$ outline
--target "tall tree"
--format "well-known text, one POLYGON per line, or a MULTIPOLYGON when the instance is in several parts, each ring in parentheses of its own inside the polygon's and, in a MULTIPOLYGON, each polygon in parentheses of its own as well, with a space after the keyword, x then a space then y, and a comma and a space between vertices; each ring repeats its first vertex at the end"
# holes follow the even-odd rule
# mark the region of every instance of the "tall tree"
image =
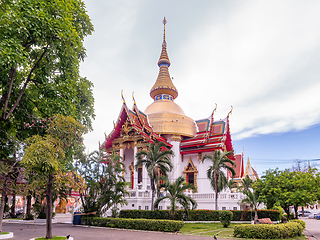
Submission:
POLYGON ((227 187, 228 182, 227 177, 224 171, 230 171, 232 177, 236 174, 234 168, 236 163, 227 157, 230 153, 231 155, 232 151, 227 152, 223 152, 219 150, 215 150, 215 152, 211 155, 207 155, 203 156, 202 161, 203 162, 207 159, 211 161, 212 165, 207 169, 207 177, 210 181, 211 186, 215 192, 215 209, 218 210, 218 195, 223 189, 227 187))
POLYGON ((56 115, 48 126, 47 133, 44 137, 37 135, 33 136, 28 140, 28 144, 22 162, 27 171, 34 172, 41 177, 46 178, 46 196, 47 208, 46 238, 51 239, 53 238, 52 229, 52 194, 54 179, 57 175, 58 171, 66 171, 72 160, 72 156, 73 148, 82 142, 82 135, 85 131, 85 127, 70 117, 65 117, 61 115, 56 115))
MULTIPOLYGON (((86 54, 83 45, 84 38, 92 33, 93 27, 85 9, 84 3, 80 0, 72 0, 68 1, 60 0, 51 1, 39 0, 2 0, 0 6, 0 158, 7 171, 3 172, 3 176, 8 175, 13 168, 9 160, 16 148, 15 140, 23 141, 34 134, 40 134, 37 128, 25 128, 25 122, 35 121, 45 119, 59 113, 67 116, 72 116, 91 130, 92 126, 91 119, 94 118, 92 83, 88 80, 79 76, 79 62, 83 60, 86 54)), ((2 226, 0 221, 0 231, 2 226)))
POLYGON ((156 181, 155 181, 160 174, 164 177, 168 177, 168 173, 172 170, 173 166, 170 157, 175 155, 172 149, 168 150, 163 142, 158 142, 152 141, 154 142, 147 144, 148 150, 142 150, 138 152, 135 156, 137 160, 135 167, 136 171, 137 171, 140 165, 144 165, 147 170, 149 178, 150 178, 152 194, 151 203, 151 210, 155 209, 154 208, 154 200, 156 189, 156 181))
POLYGON ((181 205, 184 209, 188 217, 189 215, 189 210, 192 205, 192 209, 195 209, 197 206, 197 202, 193 199, 192 198, 187 196, 184 192, 189 189, 196 190, 196 188, 191 184, 187 184, 182 176, 181 176, 177 179, 172 183, 171 184, 168 180, 161 184, 160 183, 160 187, 163 187, 167 194, 164 196, 157 198, 154 204, 154 208, 157 209, 160 202, 166 199, 169 199, 171 207, 172 220, 173 218, 174 220, 175 210, 176 212, 177 203, 181 205))

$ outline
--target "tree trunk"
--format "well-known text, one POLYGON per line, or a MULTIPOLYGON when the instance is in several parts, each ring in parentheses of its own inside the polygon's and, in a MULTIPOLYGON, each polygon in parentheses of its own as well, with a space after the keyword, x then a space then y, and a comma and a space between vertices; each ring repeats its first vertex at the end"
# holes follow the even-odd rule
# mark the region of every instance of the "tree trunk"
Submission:
POLYGON ((218 210, 218 185, 217 187, 218 181, 218 175, 217 170, 215 174, 214 173, 215 189, 215 210, 218 210))
POLYGON ((4 211, 6 202, 5 200, 6 198, 7 184, 8 177, 6 175, 5 180, 3 184, 3 187, 1 200, 0 213, 0 233, 2 230, 2 226, 4 211))
POLYGON ((295 217, 297 220, 298 218, 298 205, 294 205, 295 217))
POLYGON ((152 194, 151 209, 152 210, 154 210, 154 203, 155 189, 154 179, 151 179, 151 184, 152 194))
POLYGON ((29 215, 31 214, 31 203, 32 197, 30 193, 29 193, 27 197, 27 210, 26 214, 29 215))
POLYGON ((51 173, 48 178, 47 189, 46 199, 47 201, 47 206, 46 223, 46 238, 49 239, 53 239, 52 226, 52 192, 53 180, 53 176, 51 173))
POLYGON ((288 218, 287 220, 289 221, 291 218, 290 217, 290 213, 289 206, 285 206, 283 207, 284 209, 287 214, 288 218))
POLYGON ((254 224, 257 224, 258 220, 258 217, 257 210, 255 207, 255 215, 254 220, 254 224))
POLYGON ((13 190, 12 201, 12 203, 10 215, 11 218, 15 218, 16 217, 15 210, 16 195, 15 190, 13 190))

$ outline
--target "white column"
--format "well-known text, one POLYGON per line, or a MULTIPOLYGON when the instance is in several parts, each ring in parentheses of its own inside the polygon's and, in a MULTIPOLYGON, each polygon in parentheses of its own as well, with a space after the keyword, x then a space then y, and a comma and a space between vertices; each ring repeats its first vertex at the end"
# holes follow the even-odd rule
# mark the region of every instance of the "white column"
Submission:
POLYGON ((134 163, 134 188, 137 189, 138 189, 138 173, 135 168, 135 166, 137 162, 136 156, 137 152, 137 144, 135 141, 134 146, 134 157, 133 155, 134 163))
POLYGON ((173 136, 175 135, 171 136, 171 142, 169 142, 173 145, 171 150, 175 153, 174 157, 171 157, 171 161, 173 165, 173 169, 171 173, 170 181, 172 182, 176 180, 178 177, 182 175, 181 159, 180 150, 180 145, 181 137, 179 136, 173 136))

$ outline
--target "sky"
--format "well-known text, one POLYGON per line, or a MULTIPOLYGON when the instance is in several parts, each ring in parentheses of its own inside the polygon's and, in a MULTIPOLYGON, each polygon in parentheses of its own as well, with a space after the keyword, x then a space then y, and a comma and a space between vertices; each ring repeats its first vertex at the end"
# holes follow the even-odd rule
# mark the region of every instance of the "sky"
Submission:
POLYGON ((140 110, 144 111, 147 106, 153 102, 149 94, 158 74, 157 62, 160 56, 163 33, 163 16, 167 18, 166 31, 167 50, 171 64, 169 71, 179 95, 175 101, 184 111, 186 115, 195 120, 209 117, 217 102, 218 107, 215 116, 216 120, 225 118, 233 105, 230 125, 234 147, 236 153, 244 152, 245 159, 250 158, 250 162, 261 176, 268 168, 291 168, 297 159, 305 163, 310 159, 312 164, 320 164, 320 1, 275 0, 249 1, 224 1, 164 0, 160 1, 140 0, 133 1, 123 0, 84 0, 89 15, 95 28, 95 32, 84 40, 88 55, 80 68, 81 76, 86 77, 94 83, 95 111, 96 117, 93 123, 94 131, 85 136, 85 143, 88 153, 98 149, 98 142, 104 142, 104 136, 110 133, 122 107, 121 90, 129 107, 133 107, 132 92, 140 110))

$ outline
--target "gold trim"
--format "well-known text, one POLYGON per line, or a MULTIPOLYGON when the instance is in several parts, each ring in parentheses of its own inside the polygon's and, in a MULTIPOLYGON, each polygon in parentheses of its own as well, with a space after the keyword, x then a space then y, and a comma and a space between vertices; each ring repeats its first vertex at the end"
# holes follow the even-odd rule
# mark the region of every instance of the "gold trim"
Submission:
POLYGON ((191 158, 191 156, 185 168, 184 169, 183 173, 185 174, 185 178, 187 181, 187 174, 190 173, 194 173, 194 185, 196 189, 195 192, 196 193, 198 192, 197 185, 197 177, 198 171, 191 158), (192 168, 191 170, 187 170, 187 169, 189 165, 190 163, 192 168))
POLYGON ((172 135, 171 137, 171 141, 180 142, 181 142, 181 136, 179 135, 172 135))
POLYGON ((198 153, 198 159, 200 165, 202 158, 202 153, 200 153, 202 152, 198 153))

